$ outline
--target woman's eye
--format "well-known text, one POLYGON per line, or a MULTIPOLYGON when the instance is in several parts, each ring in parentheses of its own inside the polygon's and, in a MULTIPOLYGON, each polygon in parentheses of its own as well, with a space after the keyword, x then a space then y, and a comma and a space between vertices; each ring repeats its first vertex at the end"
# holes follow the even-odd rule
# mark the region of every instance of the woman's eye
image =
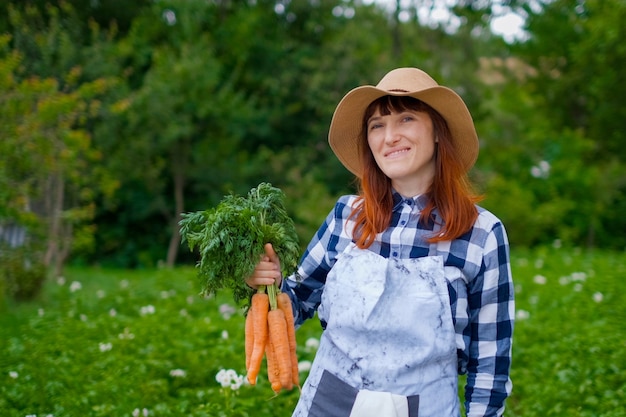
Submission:
POLYGON ((373 123, 375 124, 371 124, 369 129, 372 130, 374 130, 381 127, 383 125, 379 123, 373 123))
POLYGON ((411 115, 407 115, 409 116, 405 116, 402 120, 405 122, 413 121, 415 118, 411 115))

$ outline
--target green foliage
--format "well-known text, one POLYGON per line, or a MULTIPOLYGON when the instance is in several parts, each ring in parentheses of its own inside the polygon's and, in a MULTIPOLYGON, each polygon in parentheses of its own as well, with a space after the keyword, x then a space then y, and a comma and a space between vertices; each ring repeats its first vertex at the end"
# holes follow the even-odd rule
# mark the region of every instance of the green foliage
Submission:
POLYGON ((31 300, 37 296, 43 284, 47 277, 47 270, 42 261, 43 256, 41 244, 31 239, 21 246, 13 248, 5 244, 0 244, 0 299, 31 300))
MULTIPOLYGON (((15 306, 0 315, 3 334, 0 346, 0 415, 10 417, 37 415, 132 416, 146 409, 150 416, 236 417, 287 415, 294 408, 298 391, 285 392, 275 398, 263 369, 256 387, 245 385, 237 390, 225 389, 215 379, 221 369, 232 369, 239 373, 245 372, 244 347, 244 322, 242 311, 232 304, 232 296, 227 292, 216 297, 198 298, 194 269, 185 268, 173 270, 124 271, 120 270, 69 269, 67 275, 48 282, 38 301, 15 306)), ((312 360, 314 352, 304 344, 310 338, 319 336, 320 324, 311 322, 298 330, 298 351, 300 360, 312 360)))
POLYGON ((180 223, 182 236, 192 250, 198 248, 200 255, 198 275, 202 282, 202 294, 211 295, 222 289, 231 289, 236 302, 245 301, 252 291, 245 283, 245 278, 251 274, 264 252, 264 245, 268 243, 272 244, 281 261, 281 266, 285 275, 292 273, 296 266, 300 253, 298 238, 293 223, 284 206, 284 195, 281 190, 266 183, 262 183, 250 190, 247 196, 227 195, 215 208, 204 211, 184 214, 180 223))
MULTIPOLYGON (((513 100, 503 103, 522 119, 527 125, 515 131, 521 144, 529 144, 526 155, 532 155, 536 161, 544 160, 556 167, 559 163, 561 178, 557 178, 557 168, 552 176, 554 188, 559 197, 564 224, 557 227, 569 230, 560 237, 575 243, 622 249, 626 246, 626 237, 613 231, 626 229, 625 216, 614 215, 626 206, 626 154, 624 146, 626 126, 626 113, 620 98, 626 94, 624 83, 620 81, 620 70, 626 63, 626 50, 623 45, 624 25, 620 23, 626 16, 626 3, 620 0, 595 0, 576 3, 566 0, 545 2, 539 11, 530 11, 526 29, 531 33, 530 40, 512 48, 512 52, 526 64, 517 65, 518 70, 526 71, 526 76, 519 80, 518 90, 525 90, 525 101, 513 100), (527 136, 541 141, 527 142, 527 136)), ((537 192, 536 197, 543 200, 542 194, 537 192)), ((511 175, 509 181, 517 180, 511 175)))
POLYGON ((518 251, 512 265, 516 289, 517 322, 515 326, 514 353, 512 378, 515 384, 507 415, 528 417, 549 416, 626 416, 626 392, 624 311, 624 282, 621 278, 626 272, 626 261, 623 253, 571 250, 547 247, 534 251, 518 251))
MULTIPOLYGON (((488 30, 489 19, 499 10, 493 2, 458 2, 450 7, 460 25, 454 28, 422 19, 436 11, 419 2, 398 2, 399 10, 361 1, 279 2, 268 0, 248 2, 189 0, 136 1, 120 9, 121 0, 103 2, 30 0, 4 2, 0 9, 0 78, 2 113, 0 127, 0 201, 11 202, 0 207, 0 215, 24 216, 25 195, 37 187, 37 175, 54 160, 68 165, 68 177, 56 182, 70 184, 65 201, 79 202, 64 212, 74 233, 73 262, 147 268, 171 260, 178 245, 178 214, 217 204, 225 192, 244 192, 262 180, 278 185, 285 191, 300 238, 308 241, 338 195, 353 191, 352 178, 329 150, 326 140, 333 109, 345 92, 358 85, 374 83, 392 67, 418 66, 461 94, 472 112, 481 141, 481 155, 472 173, 487 196, 485 206, 504 219, 514 244, 533 246, 559 239, 570 244, 619 248, 626 247, 626 235, 614 232, 626 228, 626 169, 624 147, 624 93, 620 69, 625 65, 624 32, 625 4, 622 0, 592 1, 508 2, 502 7, 525 8, 529 41, 508 46, 488 30), (52 154, 54 146, 67 142, 69 147, 58 159, 38 159, 35 154, 52 154), (548 177, 534 177, 531 170, 547 163, 551 167, 548 177)), ((184 252, 178 261, 191 262, 190 252, 184 252)))
MULTIPOLYGON (((245 373, 243 312, 233 305, 229 290, 208 298, 197 297, 196 271, 191 268, 134 271, 68 268, 66 276, 47 282, 39 298, 29 303, 9 304, 7 311, 0 313, 0 416, 22 417, 26 415, 119 416, 142 415, 144 407, 150 416, 235 417, 290 415, 298 398, 297 389, 274 397, 263 368, 257 387, 244 385, 236 390, 222 388, 215 378, 221 369, 232 369, 239 374, 245 373)), ((533 251, 513 251, 512 268, 516 289, 517 318, 514 337, 512 375, 514 387, 505 415, 513 417, 623 417, 626 400, 626 358, 624 321, 626 259, 624 253, 541 248, 533 251)), ((322 329, 315 318, 305 323, 297 332, 299 361, 311 361, 316 353, 308 339, 318 339, 322 329)))
POLYGON ((47 5, 45 14, 32 5, 21 8, 9 6, 8 20, 14 29, 12 36, 3 36, 0 42, 0 71, 2 79, 0 101, 0 130, 2 134, 0 174, 0 193, 6 202, 0 210, 0 217, 24 226, 30 240, 41 239, 37 246, 47 245, 43 250, 33 251, 28 258, 39 255, 36 265, 52 266, 59 272, 72 249, 89 250, 93 248, 94 226, 90 223, 93 218, 95 196, 104 195, 115 187, 116 180, 98 166, 104 156, 94 147, 88 125, 101 112, 100 98, 116 84, 116 79, 103 77, 87 80, 80 65, 82 49, 72 43, 71 18, 64 22, 62 15, 70 16, 73 10, 65 2, 59 8, 47 5))

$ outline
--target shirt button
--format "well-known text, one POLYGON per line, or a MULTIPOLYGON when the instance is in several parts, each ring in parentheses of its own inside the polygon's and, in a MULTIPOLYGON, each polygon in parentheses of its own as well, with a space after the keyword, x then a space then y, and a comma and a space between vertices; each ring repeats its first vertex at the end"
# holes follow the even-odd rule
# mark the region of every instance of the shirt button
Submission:
POLYGON ((405 202, 407 203, 405 204, 411 205, 413 204, 413 200, 409 199, 408 198, 405 202))
POLYGON ((396 252, 394 251, 392 255, 394 256, 392 257, 397 257, 398 256, 398 252, 396 252))
POLYGON ((405 225, 406 223, 407 222, 403 220, 399 223, 402 225, 405 225))

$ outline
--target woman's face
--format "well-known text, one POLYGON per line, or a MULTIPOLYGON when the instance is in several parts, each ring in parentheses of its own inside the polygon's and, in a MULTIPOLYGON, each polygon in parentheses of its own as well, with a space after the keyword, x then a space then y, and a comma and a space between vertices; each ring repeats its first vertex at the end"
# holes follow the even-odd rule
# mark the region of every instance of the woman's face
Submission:
POLYGON ((435 142, 431 117, 427 113, 411 110, 393 111, 388 115, 383 115, 377 109, 367 122, 367 140, 372 153, 377 164, 384 174, 389 177, 395 190, 406 197, 410 197, 421 194, 427 191, 431 184, 435 173, 435 142))

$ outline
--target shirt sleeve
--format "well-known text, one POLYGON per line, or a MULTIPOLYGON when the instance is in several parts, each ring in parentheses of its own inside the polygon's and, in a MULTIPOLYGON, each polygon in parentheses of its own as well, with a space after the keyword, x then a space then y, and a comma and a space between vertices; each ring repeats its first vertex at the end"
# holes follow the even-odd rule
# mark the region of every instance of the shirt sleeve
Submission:
POLYGON ((505 399, 510 395, 512 387, 510 376, 512 337, 514 321, 514 289, 511 273, 508 239, 504 228, 501 223, 496 223, 487 235, 484 247, 481 267, 476 278, 469 283, 468 292, 469 324, 470 337, 467 385, 465 391, 465 401, 467 417, 503 416, 505 399))
POLYGON ((327 275, 335 262, 338 254, 344 251, 347 246, 352 241, 346 232, 346 222, 351 212, 351 204, 354 196, 343 196, 337 202, 334 208, 328 215, 307 247, 300 261, 296 272, 290 276, 284 279, 281 290, 288 293, 293 302, 295 324, 297 328, 306 320, 313 317, 319 306, 327 275))

